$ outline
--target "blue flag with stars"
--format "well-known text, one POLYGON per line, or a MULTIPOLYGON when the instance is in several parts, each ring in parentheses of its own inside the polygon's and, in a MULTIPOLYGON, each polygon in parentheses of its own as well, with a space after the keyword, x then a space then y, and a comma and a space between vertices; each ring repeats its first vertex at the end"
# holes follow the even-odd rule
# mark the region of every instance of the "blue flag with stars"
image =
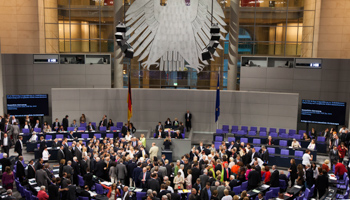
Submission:
POLYGON ((220 114, 220 77, 218 73, 217 89, 216 94, 216 101, 215 116, 215 121, 216 123, 220 114))

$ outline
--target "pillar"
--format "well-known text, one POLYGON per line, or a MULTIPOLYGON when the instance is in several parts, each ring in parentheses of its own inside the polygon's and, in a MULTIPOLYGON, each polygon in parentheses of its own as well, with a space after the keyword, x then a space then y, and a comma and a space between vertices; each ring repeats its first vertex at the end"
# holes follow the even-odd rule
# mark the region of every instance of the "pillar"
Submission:
POLYGON ((231 0, 230 3, 230 12, 229 33, 229 47, 228 68, 227 89, 228 90, 236 90, 237 84, 237 70, 238 50, 238 45, 239 25, 239 0, 231 0))
MULTIPOLYGON (((117 88, 123 88, 123 57, 121 49, 117 44, 115 40, 114 41, 114 87, 117 88)), ((116 27, 119 22, 122 21, 123 21, 124 12, 123 7, 123 0, 114 0, 114 27, 116 27)))

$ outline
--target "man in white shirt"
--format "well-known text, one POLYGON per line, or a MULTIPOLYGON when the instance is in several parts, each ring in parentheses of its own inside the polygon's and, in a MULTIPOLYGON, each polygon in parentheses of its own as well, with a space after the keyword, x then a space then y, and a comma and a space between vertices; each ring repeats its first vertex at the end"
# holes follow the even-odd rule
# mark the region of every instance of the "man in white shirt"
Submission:
POLYGON ((12 143, 11 145, 11 141, 6 133, 5 132, 4 136, 1 141, 2 141, 1 146, 3 149, 3 151, 5 154, 6 152, 9 157, 9 148, 10 150, 12 143))
POLYGON ((312 161, 313 156, 311 155, 310 157, 310 150, 306 150, 303 156, 302 157, 302 165, 306 166, 307 165, 311 165, 310 161, 312 161))

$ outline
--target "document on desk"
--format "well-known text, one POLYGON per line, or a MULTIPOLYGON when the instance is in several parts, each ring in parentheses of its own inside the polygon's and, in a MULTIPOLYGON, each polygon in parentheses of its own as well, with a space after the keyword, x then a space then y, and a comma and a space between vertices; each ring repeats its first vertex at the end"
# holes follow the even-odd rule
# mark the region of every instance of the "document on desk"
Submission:
POLYGON ((30 185, 35 185, 36 183, 36 182, 35 178, 31 178, 33 179, 29 179, 28 181, 30 185))
POLYGON ((296 185, 294 185, 294 187, 299 189, 303 186, 296 185))
POLYGON ((59 174, 54 174, 54 177, 57 178, 59 177, 59 174))
POLYGON ((34 187, 34 188, 36 191, 40 191, 40 187, 36 186, 38 187, 34 187))
POLYGON ((252 192, 256 193, 260 193, 260 191, 255 189, 253 189, 252 192))
POLYGON ((113 184, 110 182, 104 181, 100 183, 107 186, 109 186, 113 184))
POLYGON ((93 191, 87 191, 89 192, 91 197, 93 197, 97 195, 97 193, 93 191))
POLYGON ((142 192, 143 189, 141 188, 137 188, 133 191, 138 192, 142 192))
POLYGON ((269 187, 268 185, 264 184, 260 186, 264 189, 265 189, 269 187))

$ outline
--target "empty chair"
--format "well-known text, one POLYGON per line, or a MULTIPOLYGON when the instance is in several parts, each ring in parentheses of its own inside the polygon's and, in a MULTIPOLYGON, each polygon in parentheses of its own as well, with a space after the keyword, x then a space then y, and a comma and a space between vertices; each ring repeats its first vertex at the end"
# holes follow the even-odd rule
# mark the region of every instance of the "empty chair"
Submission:
POLYGON ((347 199, 349 196, 349 190, 350 190, 349 186, 348 186, 345 193, 343 194, 337 194, 336 198, 339 199, 347 199))
POLYGON ((183 133, 181 134, 183 139, 185 139, 185 133, 183 133))
POLYGON ((89 134, 81 134, 81 138, 85 138, 83 139, 89 138, 89 134))
POLYGON ((245 181, 244 183, 243 181, 241 187, 242 191, 247 190, 248 185, 248 181, 245 181))
POLYGON ((23 134, 26 134, 30 132, 29 129, 22 129, 23 134))
POLYGON ((145 192, 136 192, 136 199, 138 200, 142 200, 142 197, 145 197, 147 193, 145 192))
POLYGON ((269 147, 267 147, 267 151, 269 152, 269 157, 274 157, 274 156, 270 154, 275 154, 275 148, 269 147))
POLYGON ((270 187, 270 191, 272 191, 272 193, 273 197, 277 197, 280 190, 280 187, 270 187))
POLYGON ((240 142, 244 142, 245 144, 248 143, 248 138, 241 138, 240 142))
POLYGON ((277 129, 275 128, 270 128, 269 130, 270 134, 272 132, 276 132, 277 134, 277 129))
POLYGON ((24 189, 24 193, 26 198, 26 200, 30 200, 32 194, 31 193, 31 192, 26 189, 24 189))
MULTIPOLYGON (((281 150, 280 154, 283 155, 287 155, 288 156, 289 154, 289 150, 285 149, 281 149, 281 150)), ((289 157, 284 156, 282 156, 280 157, 287 158, 289 157)))
POLYGON ((284 133, 283 133, 279 135, 281 138, 286 138, 287 139, 288 138, 288 134, 284 133))
POLYGON ((267 135, 267 133, 265 132, 261 132, 260 130, 259 136, 264 137, 268 136, 267 135))
POLYGON ((80 127, 86 127, 88 125, 85 123, 80 123, 80 127))
POLYGON ((78 131, 86 131, 86 127, 78 127, 78 131))
POLYGON ((228 142, 230 142, 231 144, 232 141, 235 142, 235 137, 228 137, 228 142))
POLYGON ((342 184, 337 184, 337 188, 340 189, 344 189, 342 190, 346 189, 349 184, 349 179, 347 176, 345 179, 345 183, 344 184, 340 183, 342 184))
POLYGON ((221 141, 219 142, 223 141, 223 137, 221 136, 215 136, 215 141, 221 141))
POLYGON ((231 133, 236 134, 238 131, 238 126, 232 126, 231 131, 231 133))
POLYGON ((245 135, 247 133, 245 131, 241 130, 240 130, 236 133, 239 135, 245 135))
POLYGON ((269 135, 270 136, 274 138, 274 137, 278 137, 278 134, 275 132, 270 132, 269 135))
POLYGON ((280 140, 279 142, 279 146, 287 146, 287 140, 280 140))
POLYGON ((101 138, 101 134, 96 133, 96 134, 93 135, 97 137, 95 138, 101 138))
POLYGON ((284 192, 287 188, 287 185, 285 180, 279 179, 279 183, 280 187, 284 192))
POLYGON ((254 147, 257 153, 258 152, 259 152, 261 148, 261 147, 256 146, 254 147))
POLYGON ((67 142, 68 144, 68 146, 72 146, 73 142, 67 142))
POLYGON ((47 134, 45 137, 45 140, 52 140, 52 135, 47 134))
POLYGON ((265 127, 260 127, 259 132, 267 132, 267 128, 265 127))
POLYGON ((107 127, 103 126, 105 127, 101 127, 99 128, 101 133, 105 133, 107 129, 107 127))
POLYGON ((258 127, 252 127, 251 126, 250 131, 255 131, 256 133, 258 129, 256 128, 258 127))
POLYGON ((254 138, 253 140, 253 144, 261 144, 261 139, 258 139, 254 138))
POLYGON ((113 126, 111 126, 110 129, 111 132, 116 132, 117 131, 117 127, 113 126))
POLYGON ((78 183, 80 187, 84 187, 85 184, 84 183, 83 177, 79 175, 78 176, 78 183))
POLYGON ((325 142, 325 137, 321 136, 317 137, 317 142, 325 142))
POLYGON ((223 132, 225 133, 229 133, 229 125, 223 125, 222 128, 223 132))
POLYGON ((107 193, 103 188, 101 184, 99 184, 95 183, 95 189, 97 194, 103 195, 107 193))
POLYGON ((108 138, 114 138, 114 134, 112 133, 107 133, 106 136, 108 138))
POLYGON ((57 133, 56 138, 61 139, 63 139, 63 134, 58 134, 57 133))
POLYGON ((246 131, 244 132, 248 132, 248 126, 241 126, 241 130, 246 131))
POLYGON ((265 198, 267 200, 273 198, 273 191, 268 191, 267 193, 266 191, 265 198))
POLYGON ((41 132, 41 128, 34 128, 34 132, 41 132))
POLYGON ((79 196, 78 199, 79 200, 89 200, 89 197, 83 197, 79 196))
POLYGON ((121 129, 123 126, 123 122, 117 122, 116 125, 116 127, 121 129))
POLYGON ((216 133, 222 134, 223 132, 223 130, 221 129, 216 129, 216 133))
POLYGON ((292 129, 289 130, 289 135, 295 135, 296 134, 296 130, 292 129))
POLYGON ((310 193, 310 189, 306 188, 304 194, 304 199, 308 199, 307 200, 311 198, 310 193))
POLYGON ((97 125, 96 127, 96 122, 91 122, 91 125, 95 127, 96 130, 97 125))
POLYGON ((71 132, 69 131, 74 131, 75 128, 73 127, 67 127, 67 131, 68 131, 71 132))
POLYGON ((249 130, 248 135, 253 136, 257 135, 256 134, 256 132, 254 131, 250 131, 249 130))
MULTIPOLYGON (((337 183, 340 184, 344 184, 346 180, 347 175, 348 175, 346 171, 343 175, 343 179, 342 180, 338 180, 337 183)), ((333 164, 333 166, 334 166, 334 165, 333 164)))
POLYGON ((298 133, 299 135, 303 135, 303 133, 307 132, 304 130, 299 130, 298 133))
POLYGON ((233 189, 233 193, 234 191, 236 195, 240 194, 242 190, 241 191, 241 186, 235 186, 237 187, 233 187, 232 191, 233 189))
POLYGON ((215 141, 214 144, 214 145, 216 149, 217 150, 218 150, 220 145, 221 145, 221 142, 219 142, 215 141))
POLYGON ((286 129, 279 129, 279 133, 286 133, 286 129))
MULTIPOLYGON (((313 197, 314 195, 315 185, 313 185, 310 189, 310 196, 313 197)), ((346 188, 345 186, 344 190, 346 188)))
POLYGON ((295 151, 295 154, 294 155, 296 159, 301 159, 303 155, 303 151, 295 151))

